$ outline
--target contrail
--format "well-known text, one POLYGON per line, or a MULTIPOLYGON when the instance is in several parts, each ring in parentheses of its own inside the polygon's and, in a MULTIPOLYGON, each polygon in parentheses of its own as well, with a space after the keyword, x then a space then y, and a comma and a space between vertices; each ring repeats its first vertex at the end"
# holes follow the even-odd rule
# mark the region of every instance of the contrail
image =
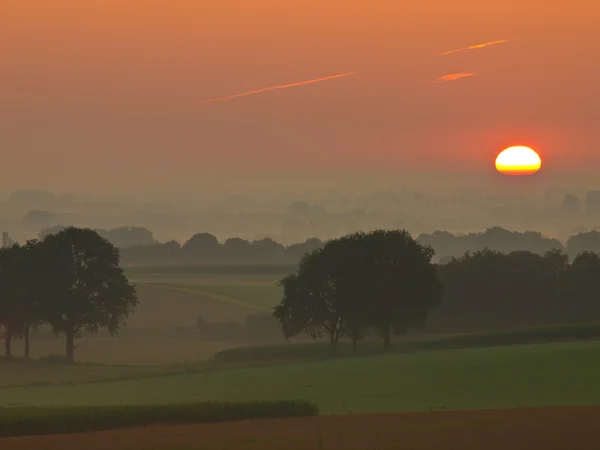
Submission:
POLYGON ((467 77, 471 77, 477 75, 474 73, 465 72, 461 73, 455 73, 449 74, 439 77, 435 80, 432 82, 440 82, 453 81, 467 77))
POLYGON ((240 97, 252 95, 261 93, 273 90, 283 89, 301 86, 339 78, 345 77, 359 73, 357 72, 349 72, 347 73, 339 74, 316 79, 292 83, 281 85, 262 88, 242 93, 227 96, 218 98, 208 99, 201 102, 202 103, 209 103, 228 100, 233 99, 240 97))
POLYGON ((507 40, 503 40, 491 41, 486 43, 474 45, 468 47, 456 49, 440 53, 437 55, 440 56, 448 55, 463 51, 472 50, 483 48, 488 46, 500 44, 516 40, 514 39, 505 39, 507 40))

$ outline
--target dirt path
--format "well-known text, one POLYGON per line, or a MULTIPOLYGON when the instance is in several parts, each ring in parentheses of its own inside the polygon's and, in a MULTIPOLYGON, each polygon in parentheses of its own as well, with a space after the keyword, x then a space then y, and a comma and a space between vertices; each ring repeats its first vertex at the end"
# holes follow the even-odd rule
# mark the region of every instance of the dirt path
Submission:
POLYGON ((138 429, 71 435, 0 439, 0 448, 8 450, 62 450, 66 449, 107 450, 217 450, 225 449, 266 450, 487 450, 600 450, 600 407, 566 407, 513 410, 356 415, 352 416, 327 416, 314 418, 248 421, 231 423, 185 426, 157 426, 138 429))

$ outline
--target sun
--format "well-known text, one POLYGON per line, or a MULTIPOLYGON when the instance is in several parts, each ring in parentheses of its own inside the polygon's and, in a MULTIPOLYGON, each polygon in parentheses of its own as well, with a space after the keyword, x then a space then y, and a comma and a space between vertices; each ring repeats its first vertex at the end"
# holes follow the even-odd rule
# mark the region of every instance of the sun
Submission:
POLYGON ((540 156, 532 149, 526 146, 512 146, 502 151, 497 157, 495 161, 495 166, 498 172, 508 175, 532 175, 540 170, 542 163, 540 156))

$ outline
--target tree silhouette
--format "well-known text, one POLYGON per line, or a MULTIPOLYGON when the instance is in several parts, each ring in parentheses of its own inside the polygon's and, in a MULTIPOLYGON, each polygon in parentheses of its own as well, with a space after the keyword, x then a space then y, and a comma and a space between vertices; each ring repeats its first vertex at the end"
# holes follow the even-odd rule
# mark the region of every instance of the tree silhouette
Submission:
POLYGON ((437 280, 436 268, 431 262, 433 250, 418 243, 405 231, 387 231, 381 230, 368 233, 355 233, 327 242, 323 248, 315 250, 302 258, 298 271, 282 280, 284 296, 280 305, 275 308, 274 316, 280 320, 284 333, 288 338, 303 331, 316 338, 324 334, 328 336, 334 353, 340 336, 350 335, 356 351, 356 343, 362 336, 364 329, 369 326, 379 329, 384 340, 384 349, 389 348, 392 334, 404 333, 409 327, 422 327, 429 310, 439 303, 442 292, 442 284, 437 280))
POLYGON ((58 233, 47 237, 40 243, 40 251, 47 268, 42 281, 47 293, 47 297, 43 305, 43 315, 57 333, 64 333, 66 337, 66 358, 71 364, 74 360, 74 343, 77 333, 84 329, 95 334, 100 328, 105 328, 112 334, 117 333, 123 320, 132 312, 138 302, 135 289, 128 281, 119 265, 119 253, 115 246, 91 229, 68 228, 58 233))

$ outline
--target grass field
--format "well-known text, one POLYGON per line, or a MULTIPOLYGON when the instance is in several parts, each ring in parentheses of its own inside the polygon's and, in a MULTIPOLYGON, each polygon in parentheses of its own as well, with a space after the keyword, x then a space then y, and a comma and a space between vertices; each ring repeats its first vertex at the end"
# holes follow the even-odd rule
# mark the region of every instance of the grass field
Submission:
POLYGON ((294 267, 282 266, 248 266, 210 267, 197 268, 189 267, 143 268, 129 269, 128 274, 137 287, 140 304, 127 323, 130 328, 161 329, 172 327, 195 326, 195 321, 198 315, 211 322, 223 322, 229 320, 242 321, 250 314, 269 313, 281 298, 281 290, 276 284, 279 279, 292 271, 294 267))
POLYGON ((166 367, 148 366, 89 365, 77 365, 71 366, 60 364, 50 364, 38 362, 28 362, 20 361, 6 362, 0 360, 0 389, 13 386, 39 385, 72 384, 91 382, 103 380, 145 376, 152 374, 165 373, 166 367))
POLYGON ((600 357, 600 342, 584 342, 438 351, 344 359, 308 363, 215 370, 111 382, 52 387, 30 387, 3 389, 0 393, 0 405, 64 405, 167 404, 210 401, 250 401, 289 398, 306 400, 315 403, 323 413, 421 411, 432 408, 471 409, 525 406, 582 405, 600 404, 600 357))
MULTIPOLYGON (((209 322, 244 321, 249 314, 269 313, 279 299, 279 287, 275 284, 280 275, 289 269, 285 266, 249 266, 221 268, 179 268, 175 270, 168 268, 146 268, 133 271, 130 275, 137 286, 139 305, 128 320, 120 338, 85 338, 77 340, 76 358, 79 363, 125 365, 169 365, 186 362, 195 363, 209 359, 213 354, 227 348, 241 345, 240 343, 205 341, 189 336, 195 327, 198 316, 209 322), (179 336, 174 330, 186 328, 188 336, 179 336)), ((50 354, 64 354, 64 338, 50 339, 37 339, 34 332, 31 350, 32 358, 44 357, 50 354)), ((0 385, 12 384, 17 377, 12 373, 6 375, 0 369, 0 385)), ((13 344, 13 355, 23 355, 23 342, 16 339, 13 344)), ((43 377, 26 373, 25 379, 39 379, 43 377)), ((123 371, 120 367, 112 372, 119 373, 123 371)), ((131 373, 133 369, 129 368, 126 372, 131 373)), ((49 369, 53 373, 57 372, 53 369, 49 369)))
POLYGON ((253 420, 228 423, 179 426, 156 426, 137 429, 66 435, 0 439, 0 448, 15 450, 58 450, 71 449, 104 450, 108 448, 116 450, 442 450, 595 450, 600 447, 600 407, 570 407, 565 408, 523 409, 517 410, 388 414, 315 417, 269 420, 253 420))

